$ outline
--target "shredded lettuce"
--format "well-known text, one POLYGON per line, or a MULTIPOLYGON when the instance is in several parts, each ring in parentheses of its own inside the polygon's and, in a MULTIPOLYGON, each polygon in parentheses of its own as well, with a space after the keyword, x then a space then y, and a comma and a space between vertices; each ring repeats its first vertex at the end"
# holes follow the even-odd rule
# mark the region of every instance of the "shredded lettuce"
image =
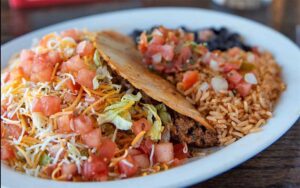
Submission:
POLYGON ((95 50, 93 58, 95 65, 100 66, 102 65, 102 63, 100 55, 98 51, 99 50, 95 50))
POLYGON ((40 113, 38 112, 33 112, 32 115, 32 120, 33 126, 39 130, 41 130, 45 128, 47 124, 47 117, 46 117, 40 113))
POLYGON ((162 122, 160 116, 158 114, 157 110, 153 105, 149 104, 144 104, 145 109, 147 112, 147 119, 152 125, 151 129, 147 132, 148 136, 150 136, 151 139, 156 141, 161 139, 161 132, 163 131, 164 127, 162 126, 162 122))
POLYGON ((67 143, 68 150, 70 154, 76 157, 80 157, 81 155, 79 151, 73 144, 69 143, 67 143))
POLYGON ((162 103, 160 104, 159 104, 155 106, 161 119, 163 124, 165 125, 171 123, 171 117, 169 113, 168 114, 166 106, 162 103))
POLYGON ((93 83, 93 89, 98 89, 100 85, 100 83, 111 83, 112 77, 109 72, 107 68, 107 66, 103 65, 104 66, 99 66, 96 71, 96 75, 93 79, 92 81, 93 83))
POLYGON ((141 93, 137 93, 136 95, 130 94, 126 94, 122 97, 121 101, 116 103, 109 106, 104 109, 104 113, 99 115, 97 119, 98 123, 101 124, 109 122, 114 124, 118 129, 123 130, 128 130, 131 128, 132 124, 131 116, 129 112, 130 108, 136 103, 134 102, 138 102, 142 97, 141 93))
POLYGON ((51 159, 47 154, 43 153, 39 160, 39 165, 44 166, 50 163, 51 159))
POLYGON ((96 74, 96 75, 93 80, 93 89, 98 89, 100 85, 100 83, 105 82, 105 83, 109 83, 111 84, 112 77, 109 72, 106 65, 104 65, 102 61, 99 53, 98 50, 96 50, 93 57, 94 62, 97 67, 96 74))

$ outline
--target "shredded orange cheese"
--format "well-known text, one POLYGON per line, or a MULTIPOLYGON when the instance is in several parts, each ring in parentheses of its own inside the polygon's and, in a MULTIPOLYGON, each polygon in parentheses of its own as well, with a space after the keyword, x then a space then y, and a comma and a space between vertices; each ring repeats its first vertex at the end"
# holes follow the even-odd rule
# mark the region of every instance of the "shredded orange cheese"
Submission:
POLYGON ((51 79, 52 81, 55 77, 55 75, 59 66, 59 63, 56 63, 52 73, 51 75, 51 79))
POLYGON ((56 175, 61 169, 60 165, 59 167, 58 165, 53 171, 51 175, 52 179, 57 180, 59 179, 57 178, 56 175))
POLYGON ((23 155, 26 160, 27 163, 32 167, 33 167, 33 163, 27 155, 25 151, 18 146, 15 146, 19 152, 23 155))
POLYGON ((143 138, 143 136, 144 136, 146 132, 145 131, 141 131, 134 139, 131 143, 132 146, 134 146, 140 142, 143 138))
POLYGON ((79 102, 82 96, 83 92, 83 87, 81 87, 77 96, 73 103, 68 107, 64 109, 63 108, 63 112, 70 111, 74 109, 79 102))
POLYGON ((105 99, 114 94, 118 92, 114 91, 110 93, 101 98, 92 104, 87 108, 84 110, 83 114, 85 114, 89 111, 94 107, 99 104, 100 104, 105 101, 105 99))

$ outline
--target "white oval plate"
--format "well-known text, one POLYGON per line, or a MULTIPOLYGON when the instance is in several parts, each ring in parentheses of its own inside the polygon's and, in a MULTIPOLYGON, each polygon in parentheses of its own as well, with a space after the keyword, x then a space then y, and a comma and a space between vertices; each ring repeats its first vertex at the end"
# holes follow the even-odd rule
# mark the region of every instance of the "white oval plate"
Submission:
POLYGON ((238 17, 226 14, 201 9, 183 8, 149 8, 123 11, 91 16, 57 24, 25 35, 7 43, 1 47, 1 67, 3 67, 11 55, 17 52, 23 48, 27 48, 31 45, 32 39, 54 31, 61 31, 68 28, 87 28, 90 30, 113 29, 126 34, 130 33, 134 29, 146 29, 152 26, 161 24, 167 27, 177 27, 183 25, 189 28, 194 29, 213 26, 216 27, 225 26, 239 33, 245 38, 248 43, 257 45, 263 48, 267 49, 273 53, 277 61, 283 67, 283 77, 286 84, 287 82, 287 89, 282 95, 275 109, 274 115, 263 128, 263 131, 249 135, 230 145, 208 156, 170 170, 153 175, 116 181, 104 182, 87 182, 81 183, 63 182, 59 182, 32 177, 16 172, 1 164, 1 184, 5 187, 41 187, 45 188, 56 187, 95 188, 96 186, 107 187, 180 187, 200 182, 215 176, 232 168, 247 160, 260 152, 269 146, 279 138, 292 126, 299 116, 300 112, 300 89, 299 85, 300 81, 300 52, 299 48, 284 36, 275 31, 260 24, 238 17))

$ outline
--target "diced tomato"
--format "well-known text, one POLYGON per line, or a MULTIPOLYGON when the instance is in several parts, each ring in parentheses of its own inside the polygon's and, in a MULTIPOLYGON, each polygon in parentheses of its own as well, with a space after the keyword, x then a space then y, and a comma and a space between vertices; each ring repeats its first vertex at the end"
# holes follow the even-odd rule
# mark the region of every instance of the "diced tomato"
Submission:
POLYGON ((128 154, 132 156, 142 154, 142 152, 136 149, 132 148, 131 147, 128 151, 128 154))
POLYGON ((156 54, 159 53, 161 54, 163 58, 167 61, 171 61, 173 59, 174 55, 174 47, 170 45, 161 45, 153 44, 149 44, 148 48, 147 49, 146 56, 151 57, 156 54))
POLYGON ((166 66, 163 64, 153 64, 154 70, 159 71, 157 72, 162 72, 165 68, 166 70, 166 66))
POLYGON ((178 57, 176 61, 176 64, 181 65, 187 63, 187 60, 190 59, 191 55, 192 55, 191 48, 188 46, 186 46, 182 48, 178 57))
POLYGON ((163 45, 164 43, 164 38, 161 36, 157 35, 153 35, 152 40, 151 39, 150 44, 163 45))
POLYGON ((62 58, 60 53, 56 51, 49 51, 46 55, 45 53, 46 57, 45 57, 47 61, 47 62, 53 65, 53 67, 56 63, 60 63, 62 62, 62 58))
POLYGON ((7 124, 9 125, 4 125, 4 127, 3 127, 5 130, 5 137, 7 138, 11 137, 17 139, 20 137, 22 130, 22 128, 20 126, 12 124, 7 124))
POLYGON ((72 131, 71 126, 70 128, 71 116, 69 115, 65 115, 58 117, 57 122, 58 129, 57 132, 62 133, 71 133, 72 131))
POLYGON ((175 158, 173 162, 172 163, 173 168, 174 167, 179 166, 185 163, 186 161, 186 159, 180 159, 182 160, 175 158))
POLYGON ((32 67, 30 78, 31 81, 36 82, 46 82, 51 81, 51 78, 54 67, 54 65, 52 64, 47 63, 47 62, 44 58, 38 57, 36 57, 33 62, 32 67))
POLYGON ((76 95, 72 94, 68 92, 67 91, 64 95, 64 101, 68 103, 74 103, 72 102, 76 99, 76 95))
POLYGON ((33 61, 27 60, 29 61, 21 61, 19 65, 19 66, 23 72, 25 77, 28 78, 30 78, 32 69, 33 61))
POLYGON ((4 82, 5 83, 7 83, 8 82, 10 78, 9 79, 10 75, 10 72, 6 71, 7 72, 3 72, 1 75, 3 82, 3 83, 1 81, 1 87, 4 82))
POLYGON ((233 70, 228 73, 227 74, 227 79, 229 82, 234 84, 235 85, 239 83, 243 78, 241 74, 234 70, 233 70))
POLYGON ((145 54, 146 57, 151 57, 156 54, 161 53, 161 46, 163 45, 158 45, 152 44, 147 46, 147 50, 145 54))
MULTIPOLYGON (((79 90, 80 86, 80 85, 76 83, 74 85, 71 79, 69 79, 65 81, 65 84, 67 88, 73 92, 75 92, 75 91, 79 90)), ((75 95, 74 97, 76 97, 75 95)))
MULTIPOLYGON (((207 47, 206 47, 202 45, 198 45, 197 48, 196 52, 202 55, 206 54, 207 52, 208 54, 208 50, 207 47)), ((207 61, 206 63, 208 63, 207 61)))
MULTIPOLYGON (((55 144, 48 148, 49 154, 51 157, 55 158, 57 154, 60 150, 62 147, 60 144, 55 144)), ((64 157, 65 153, 64 149, 59 155, 59 157, 57 158, 62 159, 64 157)))
POLYGON ((111 139, 107 138, 103 138, 102 140, 101 138, 101 146, 100 144, 98 151, 99 149, 99 155, 104 161, 108 160, 109 161, 114 155, 117 150, 117 146, 116 143, 114 143, 111 139))
POLYGON ((21 67, 17 67, 15 68, 10 72, 9 77, 9 81, 20 80, 24 77, 29 78, 25 75, 24 74, 23 69, 21 67))
POLYGON ((168 40, 168 42, 172 42, 170 43, 174 42, 172 43, 177 44, 179 40, 179 39, 174 32, 168 32, 167 36, 168 40))
POLYGON ((19 66, 23 71, 23 73, 27 76, 25 77, 30 77, 31 72, 32 68, 33 61, 35 54, 33 51, 29 50, 22 50, 20 54, 20 62, 19 66))
POLYGON ((173 158, 174 160, 174 151, 173 144, 168 142, 164 143, 160 143, 155 145, 155 150, 154 155, 157 162, 168 162, 172 160, 173 158))
POLYGON ((15 114, 9 119, 14 120, 18 120, 17 114, 15 114))
POLYGON ((95 129, 87 133, 81 135, 81 140, 82 138, 83 143, 90 147, 96 147, 100 145, 101 143, 101 130, 102 129, 98 128, 96 129, 95 129))
POLYGON ((252 85, 252 84, 244 82, 240 82, 242 83, 237 84, 236 89, 241 96, 243 97, 247 96, 250 92, 252 85))
POLYGON ((75 29, 67 29, 69 30, 62 31, 61 34, 62 37, 70 37, 74 39, 75 41, 79 41, 80 39, 81 32, 79 30, 75 29))
POLYGON ((134 160, 138 167, 144 168, 144 169, 149 167, 150 166, 150 162, 149 157, 145 154, 138 154, 140 155, 136 155, 132 156, 134 160))
POLYGON ((77 167, 75 163, 69 163, 71 164, 64 163, 62 166, 61 172, 62 170, 62 176, 69 180, 75 175, 77 174, 77 167))
POLYGON ((86 68, 86 66, 84 62, 80 57, 81 56, 78 55, 74 56, 67 61, 62 63, 61 67, 61 71, 64 72, 76 72, 84 68, 86 68))
POLYGON ((234 48, 229 49, 227 52, 228 55, 232 57, 234 57, 240 54, 242 50, 241 49, 237 47, 232 47, 234 48))
POLYGON ((173 59, 174 55, 174 47, 170 45, 163 45, 161 48, 161 53, 163 58, 167 61, 171 61, 173 59))
POLYGON ((141 53, 145 53, 147 49, 148 43, 147 36, 145 32, 143 32, 140 36, 140 38, 138 48, 139 49, 141 53))
POLYGON ((188 157, 189 155, 187 151, 185 154, 184 150, 184 146, 185 148, 184 144, 175 144, 174 147, 174 157, 181 160, 182 159, 184 159, 188 157))
POLYGON ((44 63, 48 65, 52 65, 50 66, 54 67, 56 63, 60 63, 62 62, 62 58, 60 53, 57 51, 51 50, 53 51, 50 51, 34 56, 34 61, 40 63, 44 63))
POLYGON ((194 34, 192 33, 186 33, 184 36, 184 40, 189 41, 194 41, 194 34))
POLYGON ((33 102, 32 111, 33 112, 40 112, 44 114, 45 116, 49 116, 56 113, 61 111, 61 99, 57 96, 44 96, 40 98, 35 98, 33 102))
POLYGON ((22 50, 20 54, 20 60, 21 62, 29 60, 33 60, 33 59, 35 55, 35 54, 32 50, 28 50, 24 49, 26 50, 22 50))
POLYGON ((46 166, 45 166, 42 171, 48 176, 51 177, 53 171, 56 169, 57 165, 58 164, 50 164, 46 166))
POLYGON ((144 152, 144 153, 149 155, 150 154, 152 149, 152 145, 154 144, 153 141, 148 138, 147 138, 145 139, 144 139, 140 145, 139 149, 144 152))
POLYGON ((77 78, 76 76, 76 81, 81 85, 86 87, 90 89, 93 89, 93 80, 96 75, 96 73, 97 72, 86 69, 81 69, 78 73, 77 78))
POLYGON ((83 163, 82 170, 82 175, 84 179, 90 180, 94 180, 103 181, 107 180, 108 171, 108 167, 106 163, 99 157, 93 155, 91 156, 90 156, 88 160, 83 163))
POLYGON ((161 25, 158 29, 162 34, 164 36, 168 35, 166 34, 169 33, 169 30, 166 28, 162 26, 161 25))
POLYGON ((138 171, 138 167, 133 158, 129 155, 124 159, 122 159, 122 160, 118 162, 118 169, 120 173, 126 175, 126 177, 130 177, 134 176, 137 172, 138 171))
POLYGON ((148 120, 144 118, 139 119, 141 120, 134 121, 132 127, 132 131, 135 132, 133 133, 137 135, 138 134, 142 131, 146 131, 150 130, 151 126, 148 120))
POLYGON ((85 134, 93 130, 94 125, 94 121, 91 117, 84 115, 80 115, 76 117, 71 120, 71 124, 73 124, 74 131, 77 133, 81 134, 85 134))
POLYGON ((79 54, 81 56, 90 56, 94 54, 94 52, 95 48, 92 42, 88 41, 81 41, 77 46, 76 50, 77 54, 79 54))
POLYGON ((183 88, 184 90, 188 89, 195 84, 198 80, 198 75, 199 77, 198 71, 188 71, 184 73, 182 82, 183 88))
POLYGON ((7 160, 15 158, 15 154, 13 146, 9 144, 10 143, 5 140, 1 139, 1 160, 7 160))
POLYGON ((254 46, 256 47, 252 47, 251 51, 258 56, 262 55, 261 54, 261 53, 258 47, 254 46))
POLYGON ((43 110, 43 107, 41 103, 41 100, 39 98, 35 98, 32 103, 32 112, 41 112, 42 114, 43 110))
POLYGON ((240 67, 240 65, 236 63, 225 63, 221 65, 222 71, 226 73, 231 71, 234 70, 238 70, 240 67))
POLYGON ((49 116, 56 113, 61 111, 61 101, 60 97, 56 96, 45 96, 40 98, 42 106, 43 106, 43 113, 47 116, 49 116))

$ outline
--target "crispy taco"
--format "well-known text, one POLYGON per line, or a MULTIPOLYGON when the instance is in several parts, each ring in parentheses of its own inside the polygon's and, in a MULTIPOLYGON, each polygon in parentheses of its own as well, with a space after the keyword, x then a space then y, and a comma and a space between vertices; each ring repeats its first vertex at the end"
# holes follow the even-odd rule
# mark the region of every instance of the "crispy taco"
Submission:
POLYGON ((131 38, 129 37, 113 31, 104 31, 97 34, 96 43, 97 48, 103 58, 111 68, 136 88, 141 90, 150 97, 155 100, 163 103, 175 112, 176 116, 180 117, 177 124, 177 130, 175 131, 179 135, 178 138, 182 138, 182 141, 189 143, 195 143, 196 146, 201 146, 200 143, 211 144, 206 142, 204 135, 200 134, 195 137, 194 135, 195 140, 186 139, 188 136, 188 130, 193 133, 200 129, 210 130, 206 132, 213 132, 213 129, 189 101, 180 94, 172 84, 159 76, 151 72, 141 64, 142 59, 141 55, 136 48, 131 38), (202 128, 199 126, 201 125, 205 126, 202 128), (194 129, 196 131, 190 131, 194 129))

